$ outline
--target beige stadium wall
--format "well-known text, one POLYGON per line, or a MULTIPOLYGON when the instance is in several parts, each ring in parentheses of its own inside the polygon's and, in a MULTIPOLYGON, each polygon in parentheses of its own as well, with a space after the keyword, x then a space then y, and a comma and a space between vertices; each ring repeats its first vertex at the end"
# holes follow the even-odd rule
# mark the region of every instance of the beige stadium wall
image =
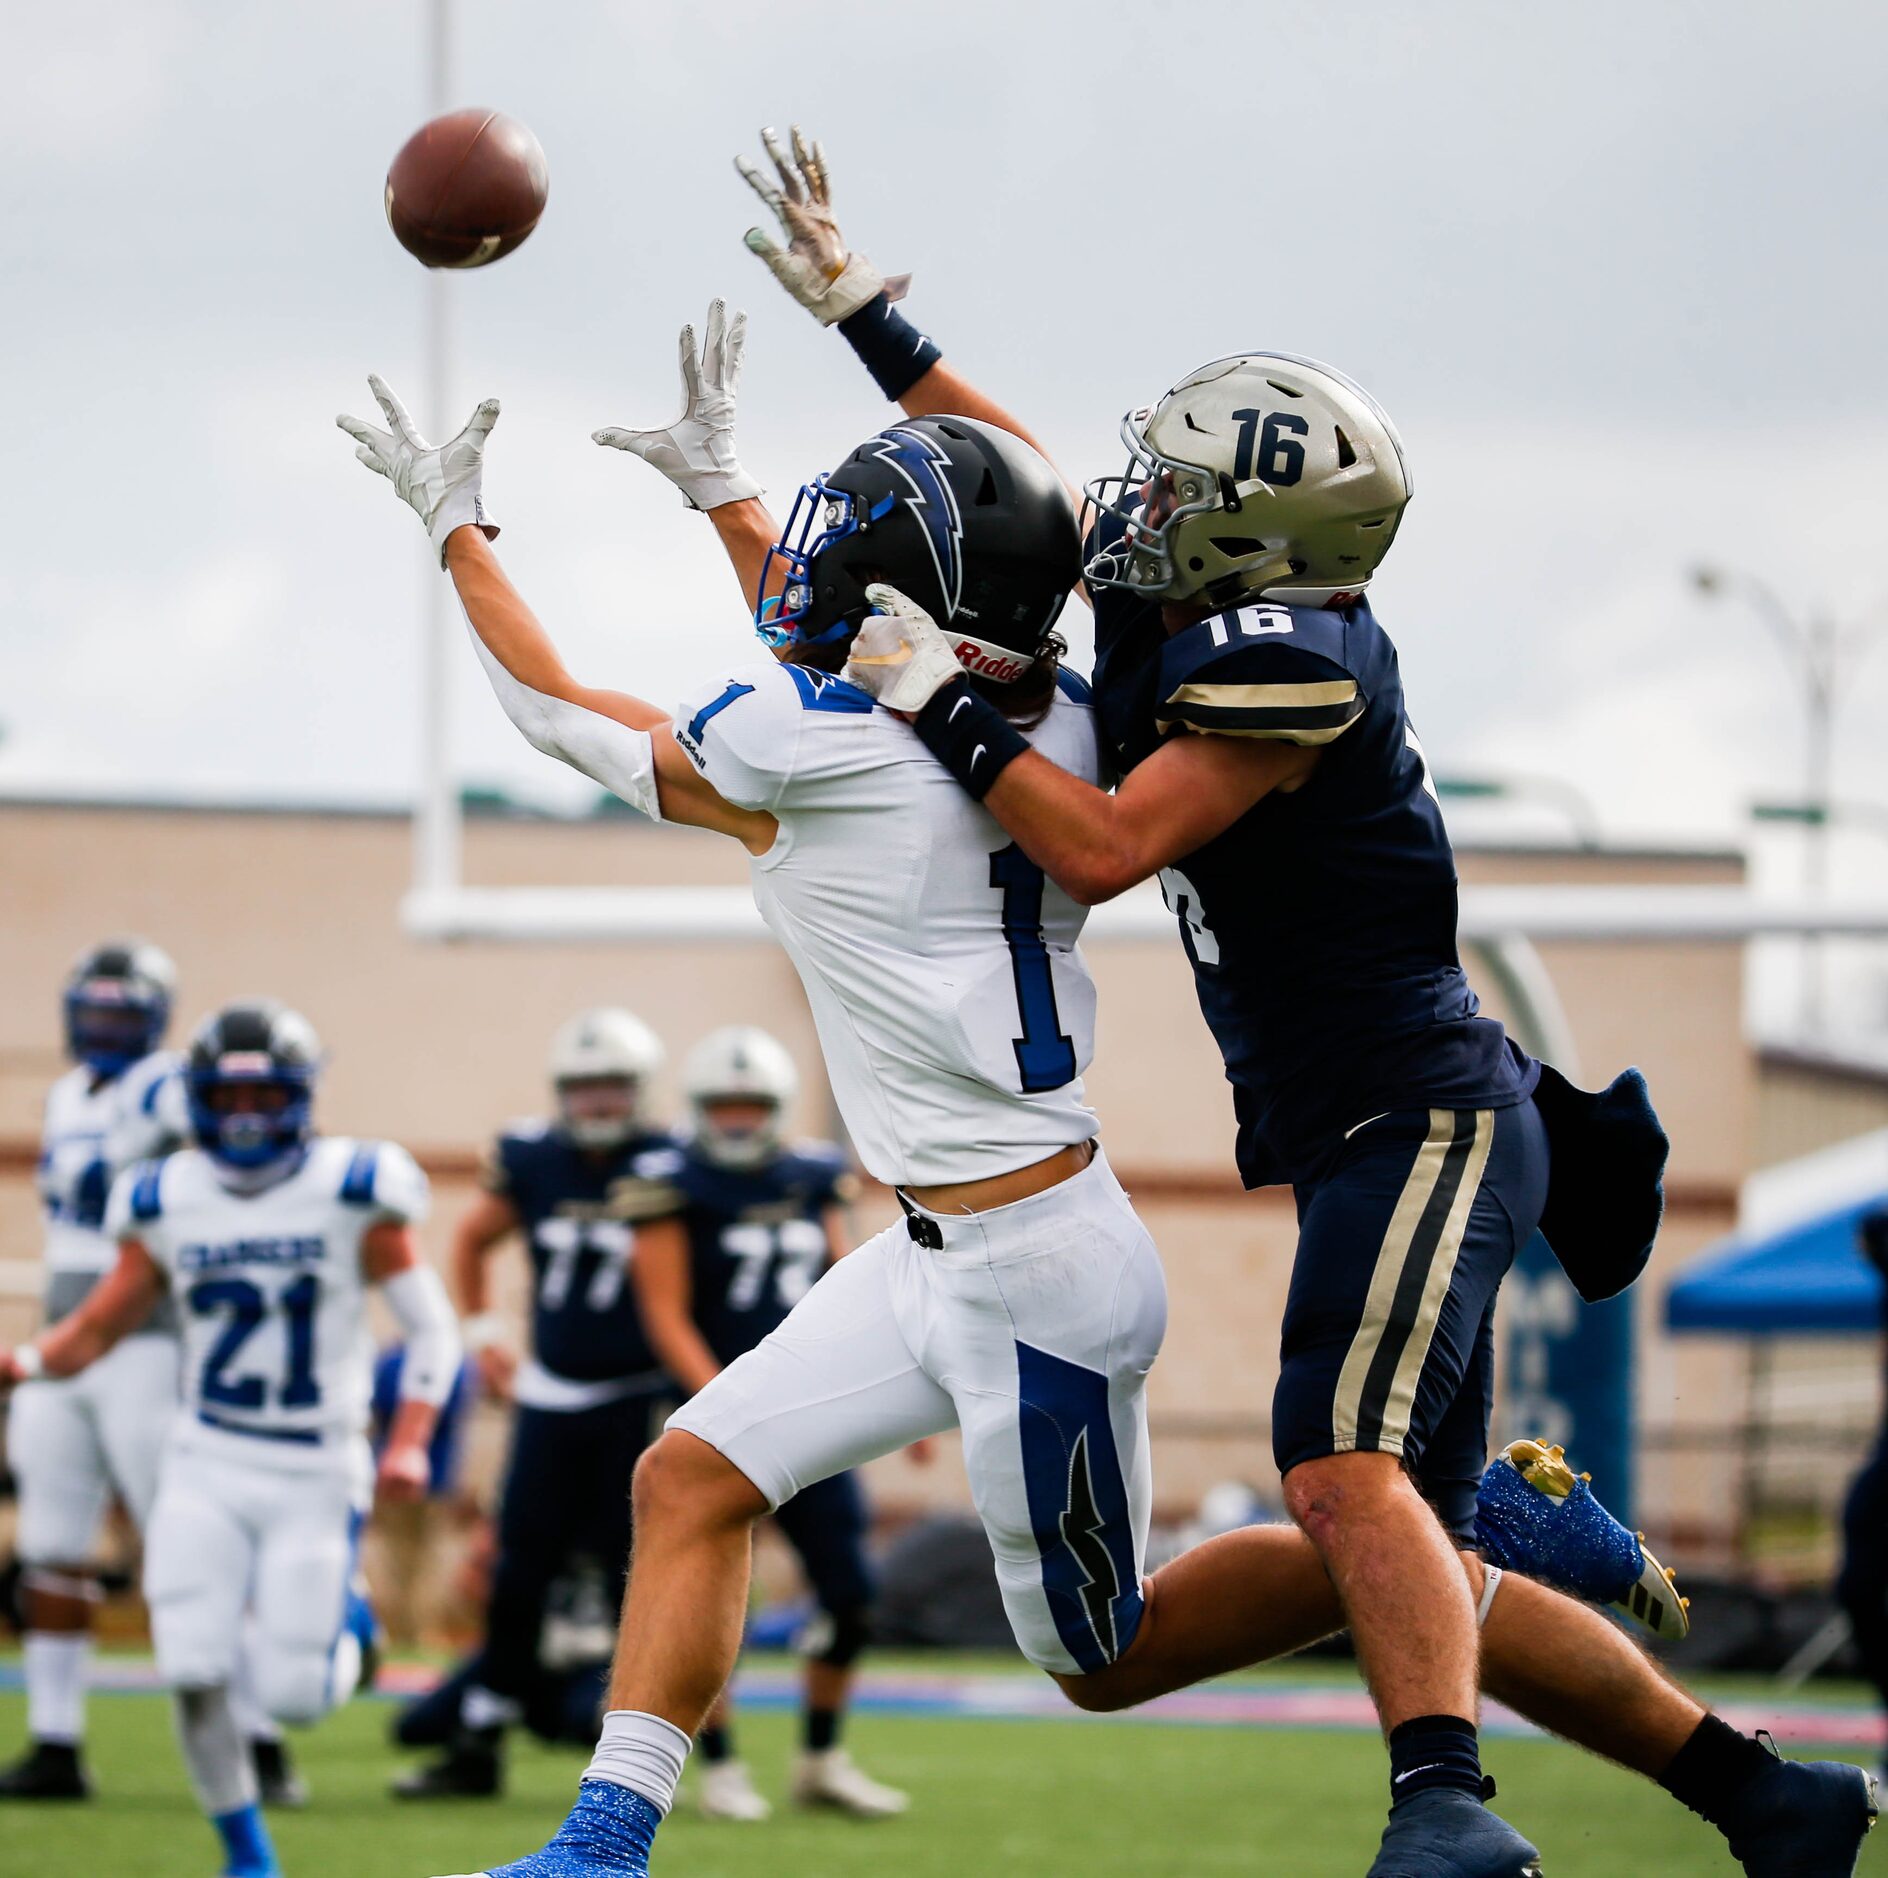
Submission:
MULTIPOLYGON (((287 998, 315 1021, 332 1053, 319 1110, 329 1130, 394 1137, 418 1151, 434 1173, 438 1202, 427 1237, 435 1256, 469 1191, 477 1148, 506 1119, 541 1109, 545 1044, 557 1022, 588 1003, 623 1002, 650 1021, 675 1059, 708 1027, 737 1019, 767 1025, 787 1042, 806 1076, 797 1122, 803 1133, 829 1132, 832 1114, 804 1001, 791 967, 771 945, 419 944, 400 933, 396 911, 409 874, 408 824, 396 815, 83 806, 0 802, 0 1337, 22 1334, 34 1321, 36 1230, 29 1178, 39 1099, 60 1065, 56 989, 73 954, 100 935, 136 930, 167 946, 181 967, 178 1036, 221 999, 256 991, 287 998)), ((1178 949, 1161 940, 1093 946, 1102 1009, 1091 1091, 1111 1157, 1135 1191, 1166 1256, 1172 1295, 1171 1334, 1152 1389, 1160 1505, 1184 1513, 1213 1481, 1235 1476, 1275 1486, 1264 1427, 1276 1370, 1275 1342, 1294 1233, 1288 1194, 1241 1195, 1231 1175, 1231 1106, 1178 949)), ((1671 1215, 1642 1304, 1641 1416, 1649 1431, 1709 1434, 1742 1407, 1742 1365, 1733 1350, 1676 1348, 1658 1331, 1657 1304, 1670 1271, 1731 1224, 1734 1188, 1749 1163, 1754 1099, 1753 1059, 1742 1039, 1742 948, 1716 944, 1552 946, 1545 951, 1591 1081, 1634 1061, 1646 1070, 1674 1138, 1671 1215)), ((475 885, 742 883, 739 853, 709 837, 617 820, 566 822, 476 816, 466 824, 465 879, 475 885)), ((1736 857, 1490 852, 1464 857, 1470 880, 1703 882, 1741 879, 1736 857)), ((1724 1517, 1696 1469, 1652 1459, 1642 1500, 1655 1524, 1708 1551, 1724 1541, 1724 1517)), ((897 1509, 965 1501, 961 1469, 949 1449, 930 1469, 892 1458, 874 1470, 880 1504, 897 1509)), ((861 1231, 886 1222, 895 1210, 881 1191, 861 1206, 861 1231)), ((484 1473, 495 1464, 501 1430, 489 1417, 476 1444, 484 1473)), ((505 1297, 522 1301, 518 1261, 505 1297)))

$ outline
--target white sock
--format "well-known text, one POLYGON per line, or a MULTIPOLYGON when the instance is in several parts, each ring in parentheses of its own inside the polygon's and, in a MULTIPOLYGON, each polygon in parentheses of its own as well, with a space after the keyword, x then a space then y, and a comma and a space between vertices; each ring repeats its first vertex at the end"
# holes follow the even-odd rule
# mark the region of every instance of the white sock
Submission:
POLYGON ((24 1673, 28 1705, 28 1729, 32 1740, 74 1746, 83 1738, 86 1681, 92 1643, 88 1632, 60 1633, 29 1630, 24 1641, 24 1673))
POLYGON ((646 1712, 612 1710, 605 1714, 596 1753, 582 1778, 608 1781, 629 1788, 649 1800, 665 1817, 673 1805, 677 1786, 691 1745, 689 1736, 669 1722, 646 1712))
POLYGON ((198 1802, 207 1817, 216 1818, 257 1802, 258 1791, 248 1746, 235 1720, 227 1687, 175 1690, 173 1701, 176 1730, 198 1802))

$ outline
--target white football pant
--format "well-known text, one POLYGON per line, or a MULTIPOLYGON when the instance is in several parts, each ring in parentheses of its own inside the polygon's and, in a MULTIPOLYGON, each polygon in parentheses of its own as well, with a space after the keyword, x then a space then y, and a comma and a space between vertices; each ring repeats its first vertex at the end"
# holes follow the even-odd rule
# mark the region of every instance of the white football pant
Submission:
POLYGON ((955 1425, 961 1427, 971 1492, 995 1556, 999 1586, 1018 1645, 1038 1667, 1064 1674, 1101 1670, 1130 1645, 1142 1614, 1141 1576, 1152 1495, 1143 1386, 1165 1334, 1165 1281, 1153 1242, 1100 1153, 1085 1171, 1035 1197, 978 1214, 913 1214, 844 1258, 819 1281, 781 1327, 721 1373, 670 1420, 718 1449, 776 1506, 812 1483, 955 1425))
POLYGON ((89 1562, 109 1496, 116 1492, 142 1530, 147 1524, 156 1494, 164 1444, 176 1412, 179 1393, 179 1344, 170 1334, 143 1334, 129 1337, 88 1369, 70 1378, 32 1382, 18 1389, 9 1413, 7 1453, 19 1495, 18 1556, 27 1566, 80 1565, 89 1562))
POLYGON ((345 1628, 350 1579, 371 1486, 371 1461, 363 1441, 308 1454, 297 1448, 291 1465, 270 1440, 208 1428, 180 1417, 172 1434, 147 1536, 144 1581, 160 1675, 169 1688, 183 1690, 228 1685, 240 1651, 248 1655, 256 1699, 271 1718, 290 1724, 312 1723, 351 1692, 359 1670, 358 1645, 345 1628))

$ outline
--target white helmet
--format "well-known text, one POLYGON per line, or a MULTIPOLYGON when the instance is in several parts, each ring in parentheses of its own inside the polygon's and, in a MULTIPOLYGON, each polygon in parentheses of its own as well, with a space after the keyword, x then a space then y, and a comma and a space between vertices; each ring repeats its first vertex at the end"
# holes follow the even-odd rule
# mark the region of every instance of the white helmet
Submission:
POLYGON ((684 1090, 693 1115, 696 1141, 705 1157, 719 1165, 747 1170, 764 1164, 778 1152, 785 1113, 797 1092, 798 1076, 790 1054, 774 1037, 757 1027, 735 1025, 721 1028, 704 1037, 688 1054, 683 1071, 684 1090), (744 1102, 768 1105, 769 1116, 757 1126, 730 1127, 717 1120, 711 1108, 719 1102, 744 1102))
POLYGON ((560 1123, 566 1135, 581 1148, 604 1150, 618 1147, 634 1130, 642 1089, 661 1067, 664 1050, 648 1026, 624 1009, 605 1007, 583 1012, 560 1027, 552 1042, 549 1072, 557 1095, 560 1123), (625 1085, 620 1091, 611 1091, 611 1084, 625 1085))
POLYGON ((1120 587, 1170 603, 1198 596, 1217 605, 1262 592, 1286 604, 1320 605, 1363 589, 1390 546, 1413 489, 1398 434, 1381 407, 1355 383, 1328 367, 1284 354, 1252 353, 1213 361, 1188 374, 1155 405, 1128 412, 1120 428, 1130 453, 1126 473, 1088 484, 1089 500, 1126 524, 1084 571, 1090 585, 1120 587), (1155 488, 1157 521, 1142 520, 1149 484, 1155 488))

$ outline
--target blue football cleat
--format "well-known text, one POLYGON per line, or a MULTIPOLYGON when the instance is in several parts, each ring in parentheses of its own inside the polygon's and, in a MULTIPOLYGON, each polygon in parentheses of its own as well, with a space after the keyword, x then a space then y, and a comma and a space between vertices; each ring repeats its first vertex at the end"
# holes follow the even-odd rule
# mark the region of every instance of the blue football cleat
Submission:
POLYGON ((606 1780, 585 1780, 580 1786, 578 1800, 557 1834, 543 1850, 525 1858, 460 1878, 648 1878, 650 1844, 663 1816, 655 1805, 639 1793, 606 1780))
POLYGON ((1380 1850, 1366 1878, 1542 1878, 1538 1851, 1505 1821, 1465 1791, 1433 1787, 1393 1805, 1380 1850))
POLYGON ((1877 1820, 1876 1779, 1861 1768, 1841 1762, 1792 1762, 1778 1757, 1738 1800, 1734 1825, 1725 1828, 1730 1850, 1749 1878, 1848 1878, 1855 1868, 1862 1842, 1877 1820))
POLYGON ((1526 1439, 1509 1444, 1485 1472, 1479 1490, 1476 1522, 1478 1547, 1491 1564, 1540 1580, 1587 1602, 1607 1605, 1661 1639, 1676 1640, 1689 1633, 1688 1601, 1677 1594, 1671 1573, 1644 1548, 1642 1537, 1625 1529, 1592 1494, 1588 1476, 1575 1474, 1560 1447, 1526 1439))

